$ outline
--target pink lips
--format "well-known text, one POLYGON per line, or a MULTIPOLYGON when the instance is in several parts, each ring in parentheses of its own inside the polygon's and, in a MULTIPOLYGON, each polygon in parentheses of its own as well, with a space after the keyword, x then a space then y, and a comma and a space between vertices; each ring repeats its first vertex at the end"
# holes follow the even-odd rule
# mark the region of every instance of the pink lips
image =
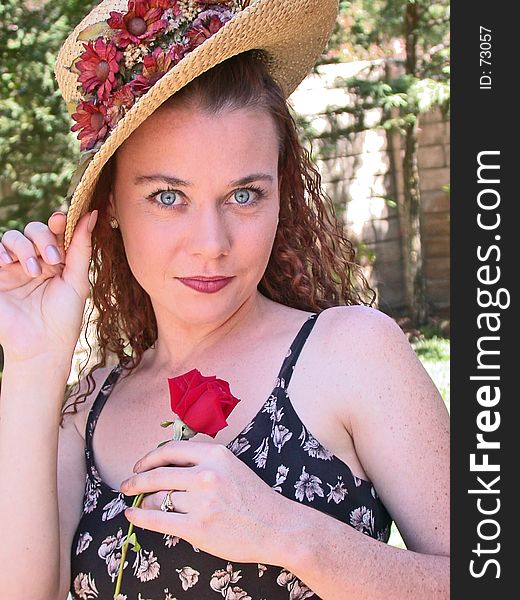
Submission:
POLYGON ((232 277, 226 277, 228 278, 214 279, 198 279, 182 278, 178 278, 183 284, 196 290, 205 293, 213 293, 218 291, 227 285, 231 281, 232 277))

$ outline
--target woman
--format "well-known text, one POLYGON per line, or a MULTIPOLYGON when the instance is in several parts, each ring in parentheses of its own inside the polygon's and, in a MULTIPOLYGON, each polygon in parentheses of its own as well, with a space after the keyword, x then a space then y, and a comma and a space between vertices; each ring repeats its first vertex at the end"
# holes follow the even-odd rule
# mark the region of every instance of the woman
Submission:
MULTIPOLYGON (((68 214, 54 213, 47 224, 32 222, 22 232, 6 231, 0 245, 0 338, 5 354, 0 420, 1 526, 3 534, 0 596, 11 598, 94 598, 112 598, 128 522, 135 523, 141 549, 126 556, 121 598, 212 598, 218 593, 229 599, 327 598, 447 598, 449 566, 448 515, 448 418, 440 396, 395 322, 370 306, 371 292, 355 267, 351 247, 343 237, 320 190, 320 178, 301 147, 281 89, 257 53, 247 50, 225 57, 165 97, 121 139, 92 126, 80 129, 85 151, 93 151, 97 176, 90 195, 87 170, 75 191, 68 214), (194 369, 227 380, 239 403, 215 438, 203 434, 156 448, 165 436, 158 424, 169 416, 167 379, 194 369), (62 399, 89 291, 98 314, 95 324, 101 359, 74 395, 72 412, 62 408, 62 399), (392 518, 400 528, 408 551, 386 545, 392 518), (124 509, 143 491, 148 494, 133 514, 124 509), (115 368, 105 366, 111 353, 118 357, 115 368), (88 276, 90 259, 95 273, 91 291, 88 276), (164 510, 168 490, 175 510, 164 510)), ((134 27, 143 7, 136 3, 119 19, 111 15, 113 28, 147 37, 146 30, 134 27)), ((220 23, 222 37, 205 38, 195 60, 210 43, 223 46, 238 18, 254 19, 244 8, 243 14, 220 23)), ((266 16, 276 2, 261 0, 251 5, 266 16)), ((145 8, 158 11, 172 10, 172 3, 158 1, 145 8)), ((168 81, 164 76, 144 91, 145 100, 159 82, 168 81)), ((99 76, 99 59, 94 68, 78 72, 99 76)), ((178 71, 191 59, 188 54, 178 61, 178 71)), ((323 3, 315 3, 316 16, 323 11, 323 3)))

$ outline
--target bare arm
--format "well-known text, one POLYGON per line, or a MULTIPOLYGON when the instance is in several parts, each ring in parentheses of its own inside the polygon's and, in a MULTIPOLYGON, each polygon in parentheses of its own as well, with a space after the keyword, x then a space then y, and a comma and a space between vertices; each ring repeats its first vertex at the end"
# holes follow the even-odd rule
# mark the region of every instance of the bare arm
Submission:
POLYGON ((0 249, 7 259, 0 261, 0 339, 5 355, 5 365, 0 402, 0 597, 15 600, 19 598, 55 600, 63 586, 65 569, 61 569, 69 529, 74 519, 69 517, 77 508, 80 485, 79 479, 71 478, 66 486, 62 486, 63 496, 58 503, 57 462, 66 465, 68 473, 81 473, 81 445, 70 424, 60 433, 59 427, 62 403, 74 349, 80 334, 86 299, 89 293, 89 266, 92 248, 91 235, 97 212, 87 213, 80 219, 67 254, 63 248, 66 214, 56 213, 50 216, 47 224, 33 220, 25 226, 24 231, 8 230, 1 236, 0 249))
POLYGON ((291 547, 283 548, 284 565, 324 600, 335 600, 339 598, 402 600, 408 599, 437 600, 449 597, 449 418, 440 395, 399 328, 389 317, 366 307, 338 308, 331 326, 330 351, 344 360, 331 359, 330 363, 337 372, 329 374, 340 387, 358 457, 379 495, 401 531, 408 550, 398 549, 373 539, 327 515, 306 506, 291 504, 287 506, 290 532, 280 537, 291 547), (299 519, 295 518, 294 510, 299 512, 299 519))
POLYGON ((68 375, 66 365, 40 359, 19 363, 6 361, 3 377, 0 401, 0 529, 2 533, 2 542, 0 546, 0 597, 15 600, 29 597, 35 600, 46 600, 58 598, 60 571, 60 554, 57 485, 57 464, 58 431, 62 401, 68 375))

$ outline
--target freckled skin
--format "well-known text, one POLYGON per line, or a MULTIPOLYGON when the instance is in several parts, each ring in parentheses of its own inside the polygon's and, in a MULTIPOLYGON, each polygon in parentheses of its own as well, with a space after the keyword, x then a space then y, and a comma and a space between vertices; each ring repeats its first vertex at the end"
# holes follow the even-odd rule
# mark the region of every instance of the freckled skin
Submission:
MULTIPOLYGON (((332 307, 322 319, 326 350, 312 357, 313 368, 326 383, 327 398, 347 425, 355 447, 348 460, 370 478, 398 526, 411 553, 385 545, 309 507, 289 502, 260 486, 239 461, 230 461, 225 471, 237 488, 220 506, 226 517, 211 523, 205 518, 208 497, 190 503, 190 507, 214 533, 196 542, 200 546, 218 538, 221 552, 225 540, 230 541, 228 559, 263 562, 265 556, 256 552, 267 548, 270 559, 292 571, 322 598, 336 598, 339 588, 344 596, 360 599, 443 599, 449 597, 449 419, 441 398, 395 321, 369 307, 332 307), (274 531, 260 525, 263 514, 280 516, 274 531), (234 535, 250 530, 243 548, 234 543, 234 535), (249 519, 249 507, 256 507, 254 520, 249 519)), ((158 111, 136 130, 118 152, 117 175, 110 208, 118 220, 130 266, 138 282, 149 293, 158 321, 158 347, 148 364, 149 372, 157 373, 154 363, 166 363, 169 353, 180 361, 198 360, 200 346, 210 334, 220 339, 229 321, 257 323, 261 298, 256 288, 266 268, 276 232, 279 204, 277 169, 278 150, 275 128, 267 114, 245 110, 225 112, 217 117, 199 111, 168 107, 158 111), (157 209, 144 197, 168 186, 164 184, 134 185, 135 174, 169 173, 194 184, 181 189, 178 209, 157 209), (229 181, 257 172, 269 173, 273 183, 257 182, 268 193, 254 209, 237 207, 229 181), (173 277, 204 274, 235 275, 234 281, 217 294, 199 294, 175 281, 173 277)), ((194 535, 193 527, 182 531, 181 516, 143 509, 132 521, 149 529, 189 536, 194 535)), ((227 498, 222 489, 213 498, 227 498)), ((221 512, 217 504, 208 513, 221 512)), ((189 450, 195 452, 199 446, 191 443, 189 450)), ((155 497, 157 507, 163 498, 155 497)))
MULTIPOLYGON (((225 320, 245 303, 253 305, 257 302, 257 286, 267 266, 277 228, 279 207, 278 165, 278 142, 275 126, 270 116, 263 112, 244 109, 222 112, 217 118, 198 109, 167 106, 155 111, 127 140, 117 151, 117 171, 114 192, 110 197, 110 213, 118 219, 130 268, 137 280, 150 296, 158 322, 167 327, 169 323, 194 330, 213 326, 225 320), (168 183, 157 182, 135 185, 134 176, 158 174, 174 175, 193 184, 189 187, 178 187, 179 193, 175 200, 176 208, 161 208, 145 198, 152 192, 169 189, 168 183), (234 281, 216 294, 200 294, 176 281, 174 277, 192 275, 233 275, 234 281), (254 191, 244 192, 237 202, 235 191, 242 188, 229 186, 230 181, 258 172, 272 175, 273 181, 260 180, 252 183, 267 192, 256 206, 245 208, 238 205, 249 192, 252 201, 256 196, 254 191)), ((155 202, 160 204, 160 196, 155 196, 155 202)))

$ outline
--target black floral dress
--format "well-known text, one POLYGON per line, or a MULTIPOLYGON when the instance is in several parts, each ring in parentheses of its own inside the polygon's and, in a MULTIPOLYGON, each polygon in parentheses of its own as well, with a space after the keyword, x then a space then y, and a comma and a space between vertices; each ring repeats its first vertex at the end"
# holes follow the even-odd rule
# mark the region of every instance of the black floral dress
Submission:
MULTIPOLYGON (((325 513, 382 542, 388 542, 392 520, 370 481, 355 477, 345 463, 320 444, 299 418, 286 391, 298 356, 318 316, 313 313, 304 323, 293 341, 281 367, 272 392, 258 413, 227 447, 276 491, 298 503, 305 504, 325 513)), ((121 600, 209 600, 221 597, 227 600, 300 600, 319 597, 287 569, 267 564, 230 562, 200 550, 181 538, 138 528, 138 538, 141 548, 137 554, 129 548, 125 563, 121 600)), ((121 545, 129 524, 122 511, 132 504, 134 497, 110 488, 100 477, 95 465, 92 447, 92 439, 98 416, 122 372, 118 364, 110 373, 91 408, 86 425, 86 452, 87 473, 82 515, 71 547, 71 595, 74 600, 110 600, 113 596, 121 555, 121 545)))

